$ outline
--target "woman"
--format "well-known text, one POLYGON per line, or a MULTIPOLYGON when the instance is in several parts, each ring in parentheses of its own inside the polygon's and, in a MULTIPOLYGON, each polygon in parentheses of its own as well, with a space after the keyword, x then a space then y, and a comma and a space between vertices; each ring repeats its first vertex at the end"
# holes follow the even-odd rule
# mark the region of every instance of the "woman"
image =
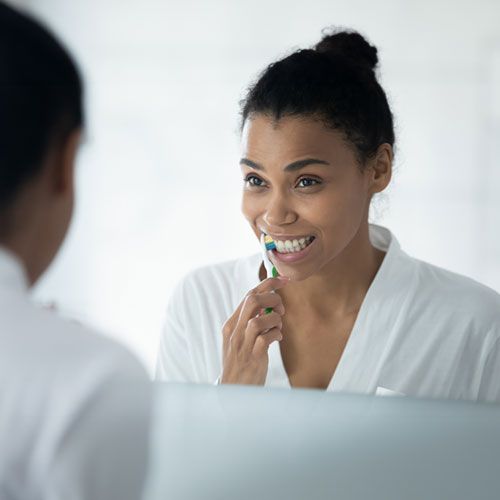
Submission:
POLYGON ((151 393, 149 378, 138 360, 122 346, 84 326, 58 316, 54 311, 39 307, 32 299, 31 290, 49 267, 62 245, 72 218, 75 195, 74 179, 76 158, 85 124, 84 109, 84 85, 75 61, 54 34, 30 16, 0 2, 0 382, 0 499, 46 499, 101 500, 106 499, 135 500, 141 497, 147 471, 151 393))
POLYGON ((278 244, 270 257, 282 278, 266 278, 260 255, 200 269, 187 276, 176 290, 170 302, 158 360, 157 377, 163 380, 256 384, 279 387, 306 387, 371 394, 387 390, 411 396, 494 401, 500 401, 500 296, 474 281, 407 256, 389 230, 367 223, 371 197, 385 189, 391 180, 394 140, 392 113, 374 72, 378 63, 377 50, 358 33, 342 31, 325 36, 313 49, 300 50, 269 66, 249 91, 242 108, 242 158, 240 162, 244 179, 243 212, 258 239, 263 233, 271 236, 278 244), (267 306, 274 309, 269 315, 262 312, 267 306))

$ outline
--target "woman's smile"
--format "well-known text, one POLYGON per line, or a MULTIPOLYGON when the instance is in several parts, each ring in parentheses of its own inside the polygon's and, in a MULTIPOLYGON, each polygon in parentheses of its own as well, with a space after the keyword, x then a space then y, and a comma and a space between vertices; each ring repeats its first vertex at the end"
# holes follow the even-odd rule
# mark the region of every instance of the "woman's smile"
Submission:
POLYGON ((310 256, 315 247, 316 238, 312 236, 311 237, 303 238, 299 240, 287 240, 284 242, 281 240, 275 240, 276 245, 276 249, 272 251, 272 256, 281 262, 288 264, 294 264, 304 260, 309 256, 310 256))
POLYGON ((282 254, 293 253, 298 252, 304 249, 311 244, 315 237, 312 235, 301 236, 299 235, 283 235, 277 236, 272 234, 268 232, 264 232, 264 234, 270 236, 273 240, 276 245, 276 249, 278 253, 282 254))

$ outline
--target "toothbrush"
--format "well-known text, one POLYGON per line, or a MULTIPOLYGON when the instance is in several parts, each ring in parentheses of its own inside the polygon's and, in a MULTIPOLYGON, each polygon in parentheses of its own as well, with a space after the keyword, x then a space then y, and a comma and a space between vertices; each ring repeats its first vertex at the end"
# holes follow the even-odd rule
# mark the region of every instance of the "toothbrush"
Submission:
MULTIPOLYGON (((266 269, 267 277, 278 277, 279 274, 276 268, 270 260, 268 252, 276 249, 276 245, 274 241, 271 237, 267 235, 261 234, 261 241, 262 253, 264 265, 266 269)), ((271 313, 273 309, 269 307, 265 309, 265 314, 271 313)))
POLYGON ((272 250, 276 249, 276 245, 274 241, 270 236, 262 234, 261 237, 262 254, 264 263, 267 273, 267 277, 278 277, 279 274, 276 268, 270 260, 268 252, 272 251, 272 250))

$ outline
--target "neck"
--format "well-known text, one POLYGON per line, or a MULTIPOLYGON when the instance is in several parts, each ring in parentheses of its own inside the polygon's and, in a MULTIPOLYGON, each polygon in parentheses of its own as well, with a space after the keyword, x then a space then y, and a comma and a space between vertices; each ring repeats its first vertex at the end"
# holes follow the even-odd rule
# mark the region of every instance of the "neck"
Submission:
POLYGON ((358 232, 346 248, 336 257, 314 275, 302 281, 292 282, 282 291, 284 300, 294 308, 313 310, 315 317, 329 317, 333 315, 357 314, 366 294, 386 254, 372 246, 369 237, 368 222, 361 226, 358 232))
POLYGON ((35 189, 30 188, 22 192, 16 203, 11 206, 7 212, 3 214, 1 227, 5 229, 0 232, 0 244, 19 258, 24 266, 30 286, 34 285, 53 259, 46 246, 50 244, 50 234, 47 228, 44 206, 40 201, 40 196, 35 189))
POLYGON ((40 261, 40 259, 30 250, 30 246, 25 244, 22 240, 15 238, 11 238, 0 241, 1 245, 13 254, 23 263, 30 287, 35 283, 43 272, 44 266, 40 261))

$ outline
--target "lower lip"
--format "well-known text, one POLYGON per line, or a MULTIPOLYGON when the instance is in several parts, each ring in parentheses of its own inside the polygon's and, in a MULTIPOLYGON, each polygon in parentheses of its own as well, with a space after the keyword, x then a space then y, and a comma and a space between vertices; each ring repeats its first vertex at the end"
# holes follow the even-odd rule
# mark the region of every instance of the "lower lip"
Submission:
POLYGON ((312 243, 310 243, 307 247, 302 250, 298 252, 286 253, 280 253, 275 249, 272 253, 274 257, 278 260, 285 263, 295 263, 302 260, 307 257, 310 252, 311 252, 311 248, 315 245, 317 239, 315 238, 312 243))

